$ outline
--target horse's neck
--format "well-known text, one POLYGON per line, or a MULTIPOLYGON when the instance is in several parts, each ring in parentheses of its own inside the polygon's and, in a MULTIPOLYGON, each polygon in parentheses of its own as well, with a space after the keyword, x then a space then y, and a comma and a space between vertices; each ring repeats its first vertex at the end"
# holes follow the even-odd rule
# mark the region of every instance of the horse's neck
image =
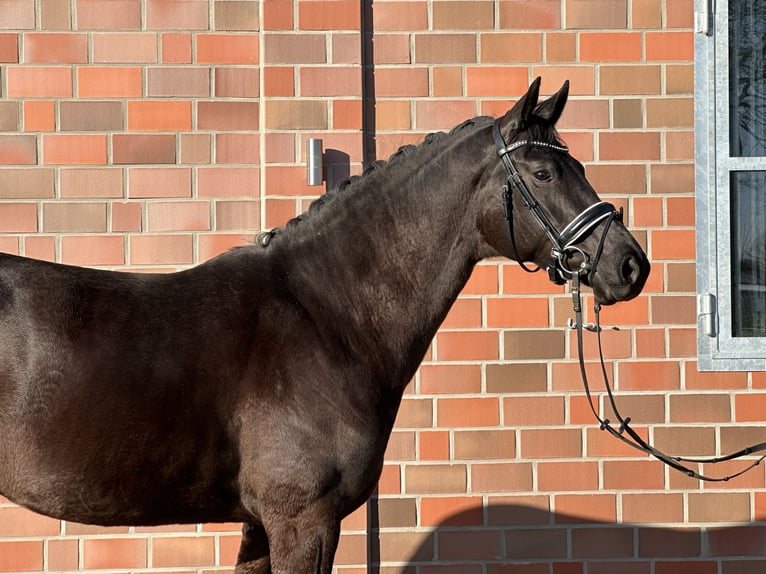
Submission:
POLYGON ((477 259, 479 236, 476 228, 477 204, 470 201, 470 186, 465 175, 437 173, 445 168, 431 161, 415 167, 409 174, 399 170, 383 170, 365 177, 357 184, 365 187, 345 191, 318 212, 295 226, 287 253, 283 255, 291 291, 322 330, 340 339, 345 351, 361 361, 368 361, 372 370, 389 369, 401 365, 401 373, 391 373, 392 383, 404 385, 417 367, 444 317, 467 280, 477 259), (431 182, 431 189, 424 189, 425 182, 431 182))

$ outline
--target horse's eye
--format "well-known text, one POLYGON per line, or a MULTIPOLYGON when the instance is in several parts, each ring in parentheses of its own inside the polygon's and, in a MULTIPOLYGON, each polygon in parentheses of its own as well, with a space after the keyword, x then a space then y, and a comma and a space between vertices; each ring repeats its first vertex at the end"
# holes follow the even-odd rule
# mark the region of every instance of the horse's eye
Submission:
POLYGON ((548 170, 539 170, 535 172, 533 174, 536 179, 540 181, 547 181, 551 179, 551 176, 548 170))

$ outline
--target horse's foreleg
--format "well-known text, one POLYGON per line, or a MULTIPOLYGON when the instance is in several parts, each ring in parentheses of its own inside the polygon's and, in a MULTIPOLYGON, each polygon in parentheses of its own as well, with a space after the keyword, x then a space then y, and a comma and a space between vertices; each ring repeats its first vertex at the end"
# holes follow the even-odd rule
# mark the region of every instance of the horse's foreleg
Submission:
POLYGON ((268 539, 264 528, 261 524, 253 523, 243 525, 242 540, 238 556, 235 574, 271 574, 268 539))
POLYGON ((328 510, 322 508, 323 504, 319 503, 292 517, 279 517, 272 523, 266 525, 269 533, 272 574, 331 574, 340 532, 339 520, 334 509, 328 510))

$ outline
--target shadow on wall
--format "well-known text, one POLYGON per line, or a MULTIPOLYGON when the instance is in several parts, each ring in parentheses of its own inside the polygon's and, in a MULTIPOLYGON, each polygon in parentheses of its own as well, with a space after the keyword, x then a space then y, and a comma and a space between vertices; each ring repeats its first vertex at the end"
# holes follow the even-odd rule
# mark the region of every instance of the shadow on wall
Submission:
MULTIPOLYGON (((370 534, 370 573, 375 574, 537 574, 763 574, 766 570, 766 523, 707 528, 690 525, 661 527, 639 524, 618 524, 593 521, 518 504, 496 504, 483 507, 474 507, 448 517, 432 530, 423 532, 386 532, 385 528, 372 530, 370 534), (400 563, 406 559, 406 565, 391 567, 387 563, 400 563)), ((371 524, 379 524, 380 516, 371 516, 371 524)))

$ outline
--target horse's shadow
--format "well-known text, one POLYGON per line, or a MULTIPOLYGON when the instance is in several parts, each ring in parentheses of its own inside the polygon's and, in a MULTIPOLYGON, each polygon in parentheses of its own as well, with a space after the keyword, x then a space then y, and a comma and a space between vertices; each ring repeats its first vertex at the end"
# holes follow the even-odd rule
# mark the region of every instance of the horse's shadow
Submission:
POLYGON ((376 574, 395 572, 405 574, 651 574, 761 574, 766 571, 766 522, 711 527, 691 524, 670 523, 666 526, 593 521, 565 514, 513 503, 471 507, 449 516, 430 529, 414 529, 405 536, 386 526, 379 506, 373 501, 369 508, 369 573, 376 574), (398 564, 393 570, 388 564, 398 564))

